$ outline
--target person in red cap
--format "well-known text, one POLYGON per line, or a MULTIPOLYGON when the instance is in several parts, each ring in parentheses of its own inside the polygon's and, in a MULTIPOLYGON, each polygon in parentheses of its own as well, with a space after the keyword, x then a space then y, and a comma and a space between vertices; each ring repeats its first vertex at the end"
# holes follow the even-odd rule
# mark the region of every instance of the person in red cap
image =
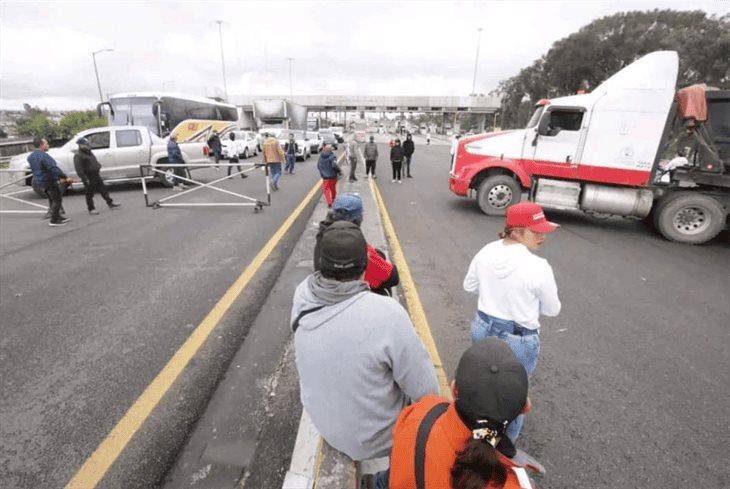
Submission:
MULTIPOLYGON (((500 239, 484 246, 471 261, 462 286, 466 291, 478 294, 478 309, 471 326, 471 340, 475 342, 486 337, 495 336, 507 342, 524 366, 529 377, 536 367, 540 347, 539 334, 539 315, 558 316, 561 306, 552 269, 546 260, 530 253, 543 245, 547 234, 558 229, 558 225, 547 220, 540 205, 532 202, 523 202, 508 207, 504 231, 499 234, 500 239)), ((520 416, 509 425, 506 434, 513 442, 519 435, 524 417, 520 416)))

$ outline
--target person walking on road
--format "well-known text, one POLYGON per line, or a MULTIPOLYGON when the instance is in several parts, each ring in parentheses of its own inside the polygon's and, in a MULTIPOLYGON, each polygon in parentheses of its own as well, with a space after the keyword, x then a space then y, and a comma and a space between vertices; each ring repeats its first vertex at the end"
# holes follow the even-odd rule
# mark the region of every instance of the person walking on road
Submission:
POLYGON ((324 196, 328 207, 331 207, 337 193, 337 183, 338 177, 342 172, 337 163, 337 157, 332 150, 332 145, 326 144, 318 159, 318 168, 322 181, 322 187, 324 196))
MULTIPOLYGON (((222 155, 222 146, 220 138, 217 130, 213 130, 212 135, 208 140, 207 144, 213 153, 216 165, 218 166, 222 155)), ((217 166, 215 170, 219 170, 219 167, 217 166)))
POLYGON ((184 178, 186 175, 184 167, 178 165, 184 165, 185 162, 181 150, 177 141, 178 137, 176 133, 171 134, 167 145, 168 163, 173 165, 173 172, 178 178, 173 178, 173 190, 183 190, 188 187, 180 177, 184 178))
POLYGON ((357 136, 353 135, 352 140, 348 143, 346 151, 347 153, 347 159, 350 166, 349 182, 353 182, 357 181, 356 174, 356 169, 358 161, 358 151, 357 136))
POLYGON ((263 163, 266 164, 271 174, 271 180, 272 186, 275 191, 279 190, 279 187, 278 183, 282 172, 282 162, 285 158, 285 154, 278 140, 271 134, 267 134, 262 148, 263 156, 263 163))
POLYGON ((431 135, 430 131, 431 130, 427 131, 426 138, 427 145, 430 145, 431 135))
POLYGON ((412 138, 412 134, 409 133, 403 143, 404 161, 404 168, 407 178, 412 178, 411 171, 411 167, 412 157, 415 150, 415 146, 412 138))
POLYGON ((299 150, 298 145, 295 139, 293 134, 289 134, 289 138, 285 146, 284 150, 286 154, 286 161, 285 172, 293 175, 296 161, 297 154, 299 150))
POLYGON ((61 216, 62 200, 62 196, 59 181, 70 184, 72 182, 57 165, 55 160, 47 153, 49 145, 46 139, 37 137, 33 141, 34 151, 26 158, 29 164, 37 187, 43 189, 49 201, 49 209, 51 213, 49 225, 50 227, 62 226, 68 223, 71 219, 61 216))
MULTIPOLYGON (((317 272, 320 266, 321 250, 321 238, 330 225, 339 221, 350 221, 361 227, 363 216, 362 198, 354 193, 344 193, 336 197, 332 205, 332 210, 319 225, 319 231, 317 235, 314 250, 314 268, 317 272)), ((382 295, 391 295, 391 288, 399 285, 399 274, 396 266, 386 258, 383 252, 368 244, 368 260, 363 279, 369 286, 372 292, 382 295)))
POLYGON ((365 161, 366 171, 366 177, 376 179, 377 177, 375 173, 376 165, 377 160, 379 155, 378 150, 378 146, 374 141, 375 137, 370 135, 369 142, 365 144, 363 152, 364 157, 365 161))
POLYGON ((392 183, 398 182, 400 184, 402 183, 401 176, 401 171, 404 158, 404 152, 400 139, 395 139, 394 144, 391 149, 390 156, 392 167, 392 177, 393 175, 392 183))
POLYGON ((439 396, 427 396, 403 410, 393 429, 393 445, 390 470, 376 474, 376 488, 409 489, 420 487, 428 488, 479 489, 535 489, 526 470, 538 472, 538 467, 520 464, 514 460, 517 450, 505 433, 507 425, 519 415, 530 410, 528 395, 528 377, 519 360, 505 343, 494 337, 475 342, 460 358, 451 387, 454 402, 439 396))
POLYGON ((339 221, 332 224, 321 237, 320 271, 313 273, 298 285, 294 294, 291 321, 294 339, 296 365, 299 376, 301 402, 317 430, 330 445, 356 461, 368 460, 388 456, 392 445, 391 429, 402 409, 411 402, 440 391, 433 364, 405 309, 395 299, 371 293, 367 284, 362 279, 367 263, 367 243, 359 227, 351 222, 339 221))
MULTIPOLYGON (((505 227, 498 240, 485 245, 472 259, 462 285, 466 291, 478 294, 478 309, 471 324, 471 340, 475 342, 489 336, 495 336, 507 342, 524 366, 528 376, 532 375, 537 363, 540 347, 539 332, 540 328, 539 315, 557 316, 562 309, 552 269, 546 260, 531 253, 543 244, 547 234, 559 228, 557 224, 547 221, 541 205, 530 202, 523 202, 507 207, 505 227)), ((523 419, 520 415, 507 429, 507 436, 514 442, 519 435, 523 419)))
POLYGON ((231 132, 229 135, 230 145, 231 150, 229 160, 229 164, 227 172, 227 176, 230 176, 232 171, 233 166, 231 165, 235 164, 238 171, 242 179, 247 178, 247 174, 243 173, 239 163, 238 152, 237 147, 235 143, 235 133, 231 132))
POLYGON ((89 140, 83 137, 76 140, 79 148, 74 157, 74 166, 75 170, 85 187, 85 195, 88 212, 92 215, 98 215, 99 213, 95 208, 93 200, 94 193, 97 192, 102 196, 110 210, 118 209, 121 204, 114 203, 103 181, 100 176, 101 165, 94 154, 91 150, 89 140))

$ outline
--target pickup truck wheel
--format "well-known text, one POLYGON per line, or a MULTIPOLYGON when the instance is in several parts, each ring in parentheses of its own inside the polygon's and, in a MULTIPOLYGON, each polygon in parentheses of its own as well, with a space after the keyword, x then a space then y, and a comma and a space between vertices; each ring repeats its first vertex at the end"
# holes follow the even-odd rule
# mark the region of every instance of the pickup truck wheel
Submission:
POLYGON ((512 177, 505 175, 494 175, 483 180, 479 186, 477 194, 477 200, 480 208, 486 215, 505 215, 507 207, 520 201, 522 190, 519 184, 512 177))
POLYGON ((164 187, 168 188, 172 188, 175 184, 175 174, 173 168, 166 168, 163 174, 158 173, 158 180, 164 187))
POLYGON ((248 152, 248 148, 245 148, 243 153, 242 156, 243 159, 247 159, 249 156, 248 152))
POLYGON ((668 196, 664 201, 659 203, 654 215, 654 224, 661 234, 668 240, 688 244, 700 244, 709 241, 719 234, 725 226, 725 213, 720 203, 711 197, 694 192, 680 192, 668 196))

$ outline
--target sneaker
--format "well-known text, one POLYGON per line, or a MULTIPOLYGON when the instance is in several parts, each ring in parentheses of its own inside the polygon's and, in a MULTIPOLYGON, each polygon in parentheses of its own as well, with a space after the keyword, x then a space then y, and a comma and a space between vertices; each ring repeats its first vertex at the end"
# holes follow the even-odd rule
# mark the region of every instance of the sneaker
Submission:
POLYGON ((407 178, 414 178, 410 175, 407 175, 407 178))
POLYGON ((55 222, 52 221, 48 223, 50 227, 57 227, 66 225, 70 220, 69 218, 61 218, 59 221, 55 222))
POLYGON ((121 204, 115 203, 110 203, 112 204, 108 204, 109 209, 112 210, 116 210, 121 207, 121 204))
POLYGON ((100 213, 99 211, 95 209, 92 209, 88 211, 90 215, 99 215, 100 213))
POLYGON ((244 174, 241 174, 241 178, 243 179, 248 178, 248 175, 244 174))
POLYGON ((396 183, 396 180, 394 179, 393 178, 392 183, 396 183))
POLYGON ((400 180, 398 180, 398 184, 402 184, 402 181, 400 180))
POLYGON ((171 189, 174 191, 180 191, 184 190, 184 187, 181 185, 176 185, 171 189))
POLYGON ((372 175, 373 180, 374 179, 377 179, 377 176, 376 175, 372 175))

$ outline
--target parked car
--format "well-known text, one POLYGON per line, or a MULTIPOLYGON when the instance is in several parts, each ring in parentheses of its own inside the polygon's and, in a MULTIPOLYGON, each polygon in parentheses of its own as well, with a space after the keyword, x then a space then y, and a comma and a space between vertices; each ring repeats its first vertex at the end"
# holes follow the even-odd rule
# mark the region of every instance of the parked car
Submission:
POLYGON ((335 135, 332 130, 328 128, 329 129, 321 129, 319 132, 322 139, 324 145, 330 144, 334 150, 338 150, 338 141, 335 135))
POLYGON ((310 153, 319 153, 323 148, 324 144, 323 140, 321 136, 318 132, 314 131, 307 131, 305 134, 305 140, 309 140, 310 146, 310 153))
POLYGON ((222 155, 224 159, 230 159, 233 154, 240 158, 244 159, 259 154, 257 133, 249 131, 232 131, 235 136, 235 140, 231 141, 227 134, 221 141, 222 143, 222 155))
MULTIPOLYGON (((62 171, 74 180, 73 187, 82 186, 82 183, 76 174, 73 161, 78 146, 76 142, 79 138, 84 137, 89 140, 91 149, 102 166, 102 177, 109 182, 140 180, 140 165, 153 165, 168 163, 167 154, 167 139, 159 138, 145 126, 112 126, 85 130, 76 134, 62 147, 49 149, 48 153, 53 157, 62 171)), ((38 196, 45 197, 45 193, 34 181, 27 158, 30 152, 11 157, 9 169, 18 171, 13 178, 29 177, 17 183, 22 186, 30 185, 38 196)), ((179 144, 186 164, 209 164, 209 151, 206 142, 187 142, 179 144)), ((173 187, 174 181, 173 168, 166 168, 164 175, 149 168, 144 171, 146 176, 156 179, 168 187, 173 187)))
POLYGON ((296 155, 297 159, 305 160, 311 157, 311 150, 309 142, 305 137, 305 132, 300 130, 282 130, 278 138, 281 145, 285 152, 287 151, 289 136, 291 134, 293 135, 297 146, 297 153, 296 155))

